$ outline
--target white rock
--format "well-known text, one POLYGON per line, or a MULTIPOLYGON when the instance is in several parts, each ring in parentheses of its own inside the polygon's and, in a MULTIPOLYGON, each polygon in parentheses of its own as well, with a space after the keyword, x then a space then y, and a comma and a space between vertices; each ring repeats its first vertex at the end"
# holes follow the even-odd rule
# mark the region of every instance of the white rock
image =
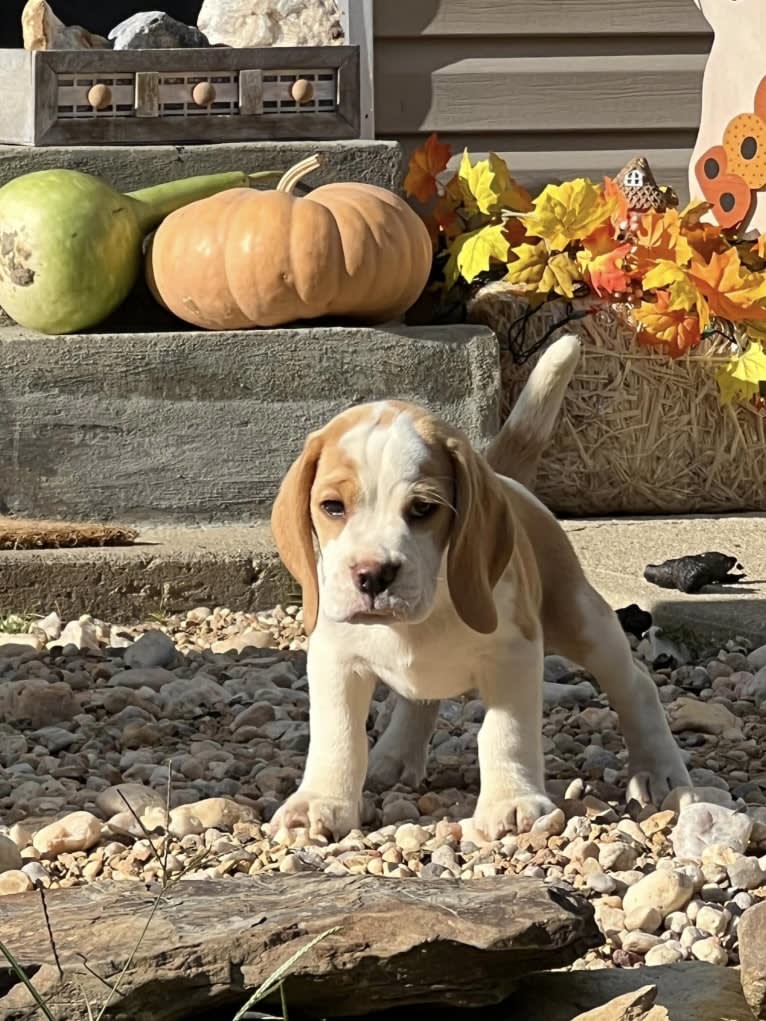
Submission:
POLYGON ((747 848, 753 825, 752 820, 745 814, 736 812, 724 807, 707 803, 687 804, 680 812, 677 824, 671 836, 671 842, 678 858, 700 862, 705 848, 714 844, 723 844, 742 854, 747 848))
POLYGON ((31 879, 22 870, 10 870, 0 874, 0 896, 11 895, 27 892, 33 889, 33 884, 31 879))
POLYGON ((649 966, 669 965, 682 961, 684 957, 684 952, 679 942, 675 940, 668 940, 657 945, 649 950, 645 957, 645 964, 649 966))
POLYGON ((620 939, 622 949, 632 953, 644 954, 654 947, 661 943, 660 937, 656 935, 638 930, 625 932, 620 939))
MULTIPOLYGON (((169 826, 169 832, 180 839, 187 836, 202 834, 207 828, 203 822, 193 814, 189 805, 182 805, 170 811, 169 826)), ((164 813, 162 813, 162 822, 158 823, 160 814, 158 809, 150 809, 141 820, 148 829, 156 825, 164 825, 164 813)))
POLYGON ((646 876, 628 889, 623 900, 623 908, 627 915, 636 909, 654 907, 664 919, 669 913, 684 907, 693 896, 694 886, 689 877, 680 872, 669 870, 658 870, 646 876))
POLYGON ((766 876, 757 858, 743 855, 736 855, 735 860, 725 866, 731 886, 737 890, 751 890, 756 889, 766 884, 766 876))
POLYGON ((686 911, 673 911, 668 914, 665 919, 665 928, 672 932, 680 935, 692 919, 689 917, 689 904, 686 911))
MULTIPOLYGON (((180 806, 170 812, 170 832, 179 837, 201 833, 208 829, 231 830, 236 823, 254 821, 256 815, 250 807, 239 804, 231 799, 222 797, 218 798, 210 798, 180 806)), ((153 817, 150 813, 158 811, 154 808, 141 819, 145 822, 153 817)))
POLYGON ((101 836, 102 822, 90 812, 78 811, 70 814, 38 831, 33 838, 33 847, 40 853, 54 856, 64 852, 87 851, 98 843, 101 836))
POLYGON ((394 837, 396 845, 402 850, 406 852, 413 852, 418 851, 429 838, 429 834, 420 825, 409 823, 405 823, 397 828, 394 837))
POLYGON ((63 623, 57 612, 54 611, 35 623, 35 628, 42 631, 50 642, 58 640, 61 634, 63 623))
POLYGON ((212 44, 224 44, 237 47, 301 46, 317 46, 344 43, 338 6, 335 0, 258 0, 204 0, 197 22, 198 26, 212 44))
POLYGON ((531 832, 549 835, 559 835, 563 833, 566 823, 566 818, 562 809, 556 808, 551 812, 538 818, 533 824, 531 832))
POLYGON ((638 930, 648 933, 655 933, 661 926, 663 921, 661 912, 656 908, 652 906, 640 906, 629 912, 625 917, 625 928, 630 931, 638 930))
POLYGON ((617 870, 621 871, 633 869, 637 861, 638 855, 636 851, 626 843, 619 841, 601 844, 598 859, 601 866, 606 870, 617 870))
POLYGON ((698 960, 706 962, 714 965, 725 966, 728 962, 728 954, 721 946, 718 940, 714 937, 707 937, 693 943, 691 947, 691 953, 698 960))
POLYGON ((644 637, 639 643, 637 649, 638 654, 650 664, 662 656, 666 656, 675 660, 678 665, 682 665, 688 662, 690 657, 689 651, 683 643, 677 643, 663 636, 661 627, 654 625, 649 628, 644 637))
POLYGON ((153 630, 145 633, 132 645, 125 650, 123 660, 127 667, 136 668, 171 667, 176 663, 177 653, 173 641, 164 632, 153 630))
POLYGON ((715 787, 699 787, 682 786, 673 789, 666 797, 661 806, 663 811, 669 810, 679 814, 682 808, 689 804, 699 803, 714 804, 729 808, 733 807, 734 800, 728 791, 715 787))
POLYGON ((91 622, 83 621, 70 621, 65 625, 55 644, 62 646, 73 645, 80 649, 99 650, 99 644, 97 630, 91 622))
POLYGON ((0 873, 22 868, 23 860, 20 851, 15 842, 6 836, 0 834, 0 873))
POLYGON ((730 920, 730 916, 728 912, 705 903, 699 910, 696 917, 695 922, 696 927, 709 934, 715 936, 720 936, 725 934, 730 920))
POLYGON ((123 783, 109 787, 102 791, 96 796, 95 803, 97 809, 107 820, 120 813, 133 811, 139 818, 151 807, 165 808, 165 800, 158 792, 151 788, 138 783, 123 783))

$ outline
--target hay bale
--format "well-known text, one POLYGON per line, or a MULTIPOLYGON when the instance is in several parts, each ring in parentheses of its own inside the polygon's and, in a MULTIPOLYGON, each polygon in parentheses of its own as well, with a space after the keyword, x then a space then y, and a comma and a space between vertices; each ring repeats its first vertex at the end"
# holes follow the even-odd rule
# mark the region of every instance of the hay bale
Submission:
MULTIPOLYGON (((577 515, 715 513, 766 510, 766 414, 749 405, 720 406, 715 370, 732 356, 720 346, 708 345, 676 360, 652 349, 639 347, 635 329, 616 306, 605 305, 564 327, 580 336, 584 348, 580 365, 566 396, 557 428, 539 471, 535 491, 555 513, 577 515)), ((470 307, 469 318, 494 328, 504 349, 501 356, 504 396, 509 409, 527 379, 536 358, 518 364, 521 334, 525 351, 541 350, 563 331, 556 326, 572 311, 592 310, 594 302, 550 302, 530 314, 527 304, 499 283, 480 290, 470 307)))
POLYGON ((0 516, 0 550, 46 549, 103 546, 130 545, 138 535, 137 531, 120 526, 10 518, 0 516))

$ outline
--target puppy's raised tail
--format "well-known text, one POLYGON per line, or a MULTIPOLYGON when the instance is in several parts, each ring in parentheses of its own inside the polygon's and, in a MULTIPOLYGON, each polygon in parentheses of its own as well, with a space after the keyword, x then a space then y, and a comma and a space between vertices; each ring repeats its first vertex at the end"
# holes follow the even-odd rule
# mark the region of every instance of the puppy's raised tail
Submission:
POLYGON ((508 418, 484 454, 492 468, 500 474, 513 479, 529 488, 533 485, 541 456, 552 435, 567 387, 573 375, 581 353, 581 343, 575 334, 566 334, 550 345, 539 358, 508 418))

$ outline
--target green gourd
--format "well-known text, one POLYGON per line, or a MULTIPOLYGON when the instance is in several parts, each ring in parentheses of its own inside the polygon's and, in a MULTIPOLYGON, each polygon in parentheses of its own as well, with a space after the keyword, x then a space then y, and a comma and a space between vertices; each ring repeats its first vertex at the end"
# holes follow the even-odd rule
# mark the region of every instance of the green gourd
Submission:
POLYGON ((21 326, 48 334, 66 334, 95 327, 126 299, 143 269, 143 238, 174 210, 227 189, 247 187, 256 179, 280 175, 269 171, 251 175, 235 172, 187 178, 122 195, 99 177, 73 170, 52 169, 22 175, 0 187, 0 306, 21 326))

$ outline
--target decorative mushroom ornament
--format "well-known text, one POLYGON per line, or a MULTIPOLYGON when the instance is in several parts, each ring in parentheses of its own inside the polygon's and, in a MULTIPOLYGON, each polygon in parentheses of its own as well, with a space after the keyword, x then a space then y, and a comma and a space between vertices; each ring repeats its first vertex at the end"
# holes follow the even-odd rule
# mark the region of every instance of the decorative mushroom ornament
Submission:
POLYGON ((713 29, 714 39, 703 77, 700 127, 689 169, 689 188, 692 199, 704 199, 713 205, 706 218, 726 227, 766 233, 766 2, 762 0, 693 0, 713 29))

